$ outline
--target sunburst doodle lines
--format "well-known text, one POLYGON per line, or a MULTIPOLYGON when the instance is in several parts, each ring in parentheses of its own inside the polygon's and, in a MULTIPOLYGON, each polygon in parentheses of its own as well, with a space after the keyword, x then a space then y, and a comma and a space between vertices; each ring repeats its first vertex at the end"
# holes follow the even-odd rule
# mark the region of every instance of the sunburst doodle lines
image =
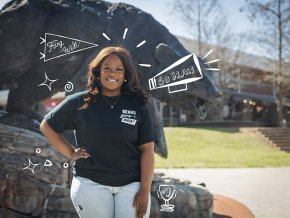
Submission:
MULTIPOLYGON (((196 55, 192 53, 181 58, 169 66, 153 77, 148 80, 149 85, 149 89, 152 90, 167 87, 169 93, 179 92, 187 90, 187 84, 199 80, 203 78, 203 73, 201 69, 199 61, 196 55), (194 64, 190 66, 179 71, 175 71, 176 67, 182 65, 185 61, 193 59, 194 64), (175 87, 174 91, 171 87, 175 87)), ((215 68, 206 68, 203 70, 212 71, 218 71, 221 69, 215 68)), ((204 64, 216 63, 221 59, 214 59, 216 60, 209 61, 204 64)), ((213 50, 211 50, 202 58, 203 62, 207 56, 211 54, 213 50)), ((151 64, 139 64, 139 66, 144 67, 151 67, 151 64)), ((101 34, 109 41, 111 40, 109 36, 105 33, 101 34)), ((147 42, 144 40, 135 47, 138 48, 147 42)), ((127 27, 123 34, 123 39, 125 39, 128 29, 127 27)))
MULTIPOLYGON (((187 84, 198 80, 203 78, 203 73, 200 66, 199 61, 196 55, 192 53, 181 58, 169 66, 153 77, 148 80, 150 90, 167 87, 170 94, 171 93, 176 92, 183 91, 187 90, 187 84), (171 72, 175 67, 181 65, 186 61, 192 59, 194 60, 194 65, 176 72, 171 72), (183 85, 183 88, 172 91, 170 88, 183 85)), ((40 37, 41 41, 40 45, 41 44, 45 43, 44 50, 42 54, 40 51, 41 57, 39 58, 44 60, 44 62, 70 54, 98 46, 97 44, 73 38, 55 34, 49 33, 45 33, 45 38, 40 37)), ((51 84, 59 79, 50 80, 45 72, 45 81, 38 86, 43 86, 44 85, 48 87, 51 92, 51 84)), ((73 87, 72 83, 68 81, 65 87, 65 91, 68 92, 72 91, 73 87)), ((219 71, 219 68, 207 68, 203 70, 214 71, 219 71)), ((129 28, 125 28, 123 35, 123 40, 125 39, 129 28)), ((110 41, 111 41, 110 37, 106 33, 102 33, 103 37, 110 41)), ((147 42, 144 40, 135 47, 138 48, 145 44, 147 42)), ((205 63, 206 64, 214 63, 219 61, 219 58, 205 63)), ((151 67, 151 64, 139 64, 139 66, 144 67, 151 67)), ((202 59, 204 60, 213 50, 210 50, 202 59)))

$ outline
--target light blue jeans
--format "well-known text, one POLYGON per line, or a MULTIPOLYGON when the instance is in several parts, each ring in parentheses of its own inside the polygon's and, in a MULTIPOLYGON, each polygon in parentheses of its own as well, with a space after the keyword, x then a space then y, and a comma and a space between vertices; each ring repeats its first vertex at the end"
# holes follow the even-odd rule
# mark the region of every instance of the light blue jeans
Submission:
MULTIPOLYGON (((136 210, 133 206, 134 197, 140 188, 140 182, 134 182, 127 185, 118 187, 108 186, 102 185, 85 178, 77 176, 78 177, 73 177, 70 194, 73 203, 76 210, 78 214, 81 218, 136 218, 136 210)), ((147 211, 144 218, 149 218, 151 201, 150 192, 148 202, 147 211)))

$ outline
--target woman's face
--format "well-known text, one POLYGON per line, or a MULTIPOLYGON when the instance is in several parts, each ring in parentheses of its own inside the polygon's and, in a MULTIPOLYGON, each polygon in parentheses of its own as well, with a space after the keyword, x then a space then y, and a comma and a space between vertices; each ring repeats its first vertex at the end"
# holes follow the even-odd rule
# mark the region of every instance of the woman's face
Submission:
POLYGON ((123 84, 125 76, 125 69, 123 64, 121 60, 118 56, 114 55, 110 55, 105 58, 105 59, 101 66, 100 73, 100 80, 102 89, 102 93, 105 95, 116 95, 120 94, 122 84, 123 84))

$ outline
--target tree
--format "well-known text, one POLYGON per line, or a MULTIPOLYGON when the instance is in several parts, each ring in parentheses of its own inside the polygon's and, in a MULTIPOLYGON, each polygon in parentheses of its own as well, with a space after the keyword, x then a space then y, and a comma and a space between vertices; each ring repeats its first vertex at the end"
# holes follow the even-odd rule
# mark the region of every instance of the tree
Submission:
MULTIPOLYGON (((195 40, 196 38, 196 54, 202 57, 213 48, 214 52, 208 60, 216 59, 214 57, 221 60, 217 63, 210 63, 210 67, 221 69, 221 72, 217 71, 210 73, 221 89, 228 89, 225 81, 229 78, 233 78, 238 77, 238 71, 236 63, 240 56, 240 48, 243 43, 243 38, 241 35, 233 34, 231 29, 228 24, 228 19, 222 7, 217 0, 175 0, 173 4, 173 11, 179 18, 186 29, 195 40)), ((222 111, 222 109, 214 108, 215 111, 222 111)), ((227 101, 226 96, 224 100, 227 101)), ((222 115, 220 112, 220 119, 222 115)))
POLYGON ((173 4, 173 10, 178 16, 185 26, 187 31, 197 40, 198 44, 198 55, 202 55, 206 51, 204 47, 204 42, 216 44, 224 36, 223 32, 226 25, 227 27, 227 17, 223 12, 221 7, 217 0, 176 0, 173 4), (222 26, 223 28, 219 28, 222 26))
POLYGON ((281 125, 283 118, 283 101, 286 95, 286 92, 289 91, 289 70, 287 72, 287 68, 289 69, 290 53, 290 0, 270 0, 266 1, 258 0, 246 0, 247 3, 245 7, 241 8, 241 11, 246 11, 251 21, 260 24, 262 30, 253 32, 250 37, 250 40, 258 44, 267 54, 269 56, 275 60, 276 67, 275 78, 273 78, 275 81, 275 88, 277 103, 277 124, 281 125))

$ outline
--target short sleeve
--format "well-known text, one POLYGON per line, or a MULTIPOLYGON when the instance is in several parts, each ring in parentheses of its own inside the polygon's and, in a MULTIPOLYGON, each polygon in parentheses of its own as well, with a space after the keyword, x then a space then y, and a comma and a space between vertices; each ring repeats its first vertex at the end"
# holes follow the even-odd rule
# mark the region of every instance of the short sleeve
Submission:
POLYGON ((55 132, 60 133, 61 133, 66 130, 70 130, 74 129, 73 124, 73 117, 71 109, 67 99, 65 99, 59 104, 51 111, 46 115, 45 114, 44 118, 48 123, 49 125, 55 132))
POLYGON ((152 122, 150 113, 146 104, 145 104, 141 107, 140 116, 140 121, 138 124, 138 146, 139 146, 146 143, 153 142, 157 142, 157 140, 152 122))

